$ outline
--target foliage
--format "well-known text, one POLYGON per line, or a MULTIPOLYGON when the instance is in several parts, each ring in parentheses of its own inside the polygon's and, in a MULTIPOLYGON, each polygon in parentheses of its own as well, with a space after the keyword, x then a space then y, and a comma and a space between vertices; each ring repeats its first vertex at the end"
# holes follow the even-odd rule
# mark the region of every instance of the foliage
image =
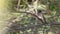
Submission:
MULTIPOLYGON (((59 11, 60 11, 60 6, 59 6, 60 5, 59 0, 36 0, 36 1, 31 1, 31 0, 29 0, 27 1, 27 0, 19 0, 19 1, 15 0, 8 1, 12 3, 9 3, 10 7, 7 7, 11 9, 11 11, 13 11, 13 12, 11 12, 12 13, 12 15, 14 15, 14 16, 12 16, 13 18, 9 19, 12 20, 12 22, 15 22, 17 24, 18 23, 22 29, 21 30, 21 32, 25 33, 24 32, 27 32, 27 34, 29 33, 29 34, 31 34, 33 31, 35 34, 37 34, 37 30, 36 29, 38 29, 38 31, 44 31, 42 33, 44 33, 45 32, 47 34, 45 31, 45 30, 49 30, 49 31, 56 32, 55 30, 59 30, 59 27, 60 25, 56 27, 56 26, 53 25, 50 25, 50 26, 49 25, 46 26, 45 25, 41 25, 42 24, 43 24, 42 21, 39 21, 39 18, 42 19, 43 17, 42 17, 41 16, 39 17, 39 15, 37 14, 38 10, 41 10, 43 15, 46 18, 45 20, 46 20, 46 22, 47 22, 51 24, 51 23, 55 23, 55 22, 57 23, 60 22, 60 15, 59 15, 60 13, 59 11), (37 25, 37 28, 36 27, 30 27, 32 25, 34 26, 34 25, 37 25), (25 28, 23 29, 22 27, 29 27, 29 28, 25 28), (38 27, 38 24, 40 24, 38 27), (36 33, 35 33, 35 30, 36 30, 36 33), (16 17, 16 19, 15 18, 16 17), (16 19, 18 19, 16 20, 16 19), (50 26, 52 26, 50 27, 50 26), (19 2, 20 1, 20 2, 19 2), (12 8, 12 9, 11 8, 12 8), (20 18, 21 18, 21 19, 20 18), (41 25, 41 26, 40 25, 41 25), (39 27, 40 26, 40 27, 39 27), (26 29, 26 30, 25 30, 26 29)), ((15 29, 16 29, 16 27, 17 25, 15 25, 14 23, 12 25, 14 24, 15 25, 15 29, 13 28, 13 26, 9 27, 13 29, 16 31, 15 29)), ((15 32, 12 33, 15 34, 15 32)), ((44 18, 43 21, 44 21, 44 18)), ((19 30, 18 31, 20 32, 19 30)), ((18 28, 18 29, 20 29, 18 28)), ((40 12, 40 11, 39 11, 40 12)))

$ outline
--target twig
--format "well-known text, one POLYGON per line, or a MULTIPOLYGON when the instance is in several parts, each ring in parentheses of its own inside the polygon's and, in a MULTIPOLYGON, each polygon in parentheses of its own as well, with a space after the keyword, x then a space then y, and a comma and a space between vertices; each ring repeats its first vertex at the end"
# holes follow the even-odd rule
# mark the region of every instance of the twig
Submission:
POLYGON ((42 24, 44 24, 43 20, 37 15, 33 13, 28 12, 18 11, 18 13, 23 13, 30 14, 36 18, 41 21, 42 24))
POLYGON ((21 0, 18 0, 17 9, 18 11, 20 4, 21 0))

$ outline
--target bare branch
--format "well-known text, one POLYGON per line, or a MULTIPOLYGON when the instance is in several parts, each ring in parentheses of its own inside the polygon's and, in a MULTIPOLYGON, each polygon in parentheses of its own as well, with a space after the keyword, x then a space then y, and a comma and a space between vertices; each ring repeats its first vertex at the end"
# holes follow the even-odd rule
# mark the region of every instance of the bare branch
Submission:
POLYGON ((18 11, 20 4, 21 0, 18 0, 17 9, 18 11))
POLYGON ((42 25, 44 23, 42 19, 37 15, 33 13, 28 12, 18 11, 18 13, 23 13, 30 14, 42 22, 42 25))

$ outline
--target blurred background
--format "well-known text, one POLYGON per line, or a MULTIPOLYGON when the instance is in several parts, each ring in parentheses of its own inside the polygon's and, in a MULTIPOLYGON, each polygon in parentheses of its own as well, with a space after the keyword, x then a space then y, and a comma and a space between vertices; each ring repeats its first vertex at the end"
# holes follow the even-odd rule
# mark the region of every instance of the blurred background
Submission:
POLYGON ((0 34, 60 34, 60 0, 0 0, 0 34))

